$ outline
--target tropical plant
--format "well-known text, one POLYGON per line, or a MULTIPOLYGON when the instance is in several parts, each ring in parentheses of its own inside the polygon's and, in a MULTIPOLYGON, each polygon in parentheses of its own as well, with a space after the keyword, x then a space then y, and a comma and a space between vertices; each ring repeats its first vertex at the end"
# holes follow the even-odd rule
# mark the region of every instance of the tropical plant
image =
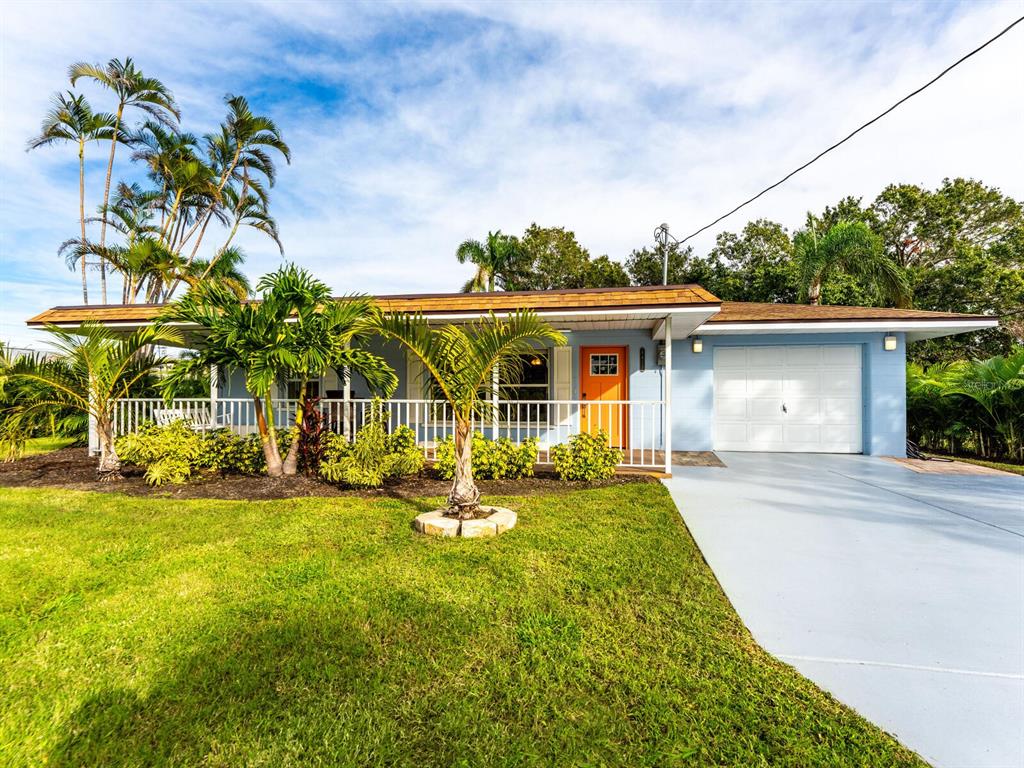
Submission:
MULTIPOLYGON (((25 447, 25 442, 5 440, 8 433, 5 423, 15 406, 36 396, 39 388, 35 381, 20 376, 15 379, 12 374, 32 374, 51 373, 59 369, 64 379, 70 379, 74 374, 66 360, 46 353, 24 352, 20 354, 12 354, 10 349, 0 343, 0 459, 7 461, 17 459, 25 447)), ((26 437, 52 437, 71 438, 74 444, 85 444, 88 436, 88 415, 76 409, 64 407, 44 410, 35 410, 23 419, 20 430, 26 437)))
POLYGON ((801 298, 814 306, 821 303, 822 284, 831 272, 841 271, 868 281, 875 289, 881 301, 894 303, 899 307, 910 307, 911 293, 905 271, 883 253, 881 240, 864 222, 839 221, 823 234, 818 233, 819 223, 809 214, 806 228, 795 235, 793 242, 795 258, 799 269, 801 298))
POLYGON ((180 344, 184 339, 179 329, 168 327, 147 327, 125 336, 93 323, 85 323, 73 333, 53 326, 47 326, 57 356, 34 366, 14 366, 4 372, 0 383, 7 392, 12 385, 17 388, 15 397, 3 420, 1 441, 8 446, 22 446, 37 427, 41 414, 53 414, 73 410, 87 415, 94 422, 99 442, 100 455, 98 473, 103 480, 120 478, 120 462, 114 444, 114 416, 118 401, 131 395, 134 388, 168 360, 151 352, 155 344, 180 344))
MULTIPOLYGON (((110 139, 111 144, 105 179, 101 210, 106 210, 109 202, 111 181, 117 144, 124 139, 123 122, 126 108, 136 108, 162 123, 169 124, 180 119, 180 113, 169 90, 157 79, 144 76, 135 66, 130 56, 123 62, 115 58, 103 65, 80 62, 73 64, 69 69, 69 78, 73 88, 81 77, 90 79, 113 92, 117 99, 110 139)), ((101 260, 100 266, 102 297, 103 304, 107 302, 106 277, 106 263, 101 260)), ((106 217, 101 221, 100 248, 106 245, 106 217)))
POLYGON ((415 445, 415 435, 408 426, 402 425, 388 435, 383 418, 373 418, 357 432, 350 449, 331 461, 324 461, 319 468, 319 474, 328 481, 360 488, 370 488, 379 487, 387 481, 419 472, 424 464, 423 452, 415 445))
POLYGON ((607 432, 600 430, 596 433, 582 432, 571 437, 568 443, 559 444, 552 447, 551 456, 553 467, 561 479, 571 481, 592 481, 611 478, 614 474, 616 466, 622 461, 622 450, 610 446, 607 432))
POLYGON ((500 283, 503 288, 505 279, 514 268, 521 253, 519 241, 514 236, 504 235, 500 231, 490 232, 484 242, 472 239, 468 239, 461 243, 456 252, 456 257, 460 264, 470 262, 476 266, 476 273, 462 288, 463 292, 495 291, 500 283))
POLYGON ((226 373, 239 369, 244 374, 247 389, 251 395, 268 474, 275 476, 297 472, 299 444, 293 441, 284 459, 280 455, 271 397, 276 384, 290 377, 302 380, 295 426, 301 430, 307 380, 319 376, 324 369, 348 369, 363 376, 372 386, 390 394, 397 381, 394 373, 380 357, 356 346, 376 311, 371 301, 363 296, 334 301, 327 286, 291 264, 263 277, 258 284, 259 302, 244 301, 223 284, 200 282, 164 312, 160 322, 189 322, 202 330, 202 341, 194 357, 179 360, 165 380, 168 393, 200 371, 215 366, 226 373))
POLYGON ((179 484, 187 481, 200 466, 204 455, 204 436, 195 430, 185 420, 177 420, 162 427, 153 423, 143 424, 136 430, 115 439, 116 452, 123 462, 145 467, 145 479, 148 484, 158 486, 167 483, 179 484))
MULTIPOLYGON (((27 149, 30 150, 60 142, 71 142, 77 145, 79 173, 79 215, 82 241, 86 239, 85 192, 85 144, 90 141, 96 141, 115 138, 116 118, 110 114, 93 112, 84 96, 74 94, 69 91, 66 95, 59 93, 52 98, 52 107, 42 122, 40 133, 29 141, 27 149)), ((86 258, 81 257, 81 272, 84 304, 89 304, 86 258)))
POLYGON ((503 319, 492 314, 486 319, 461 325, 451 324, 432 329, 424 317, 405 314, 380 315, 374 326, 385 338, 395 341, 422 362, 425 373, 421 386, 433 396, 440 398, 450 407, 454 422, 455 471, 452 487, 447 500, 447 514, 462 519, 472 518, 479 509, 480 494, 473 476, 471 431, 474 419, 484 420, 495 417, 493 399, 495 378, 505 384, 515 384, 522 375, 522 356, 533 352, 536 345, 562 345, 566 338, 529 310, 521 310, 503 319))
MULTIPOLYGON (((538 438, 534 437, 527 438, 517 445, 509 437, 500 437, 494 440, 486 438, 483 433, 476 431, 472 436, 473 470, 475 479, 517 479, 534 476, 534 467, 538 458, 538 438)), ((455 473, 455 450, 453 436, 447 436, 437 444, 434 469, 442 479, 453 480, 455 473)))
POLYGON ((976 455, 982 458, 1006 458, 1019 462, 1024 461, 1024 348, 1018 347, 1007 355, 987 359, 934 364, 926 367, 912 362, 907 365, 907 419, 909 436, 925 448, 960 455, 976 455))

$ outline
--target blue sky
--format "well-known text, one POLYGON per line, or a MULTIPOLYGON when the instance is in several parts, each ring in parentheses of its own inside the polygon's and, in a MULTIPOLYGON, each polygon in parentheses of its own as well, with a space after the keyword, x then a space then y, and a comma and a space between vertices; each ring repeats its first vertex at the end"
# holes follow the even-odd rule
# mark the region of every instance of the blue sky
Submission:
MULTIPOLYGON (((31 3, 6 3, 0 15, 0 341, 31 342, 23 319, 50 305, 80 303, 77 280, 55 253, 59 244, 77 231, 76 161, 71 147, 23 152, 71 62, 129 56, 172 88, 183 109, 185 129, 200 134, 217 126, 225 93, 240 93, 278 122, 293 150, 293 165, 282 168, 271 199, 288 258, 310 268, 340 293, 456 290, 469 272, 451 256, 460 240, 496 229, 519 233, 532 222, 570 227, 593 254, 622 259, 664 220, 679 235, 717 216, 885 107, 1021 14, 1023 3, 638 4, 514 3, 31 3)), ((971 175, 1024 199, 1024 162, 1018 141, 1024 130, 1024 30, 1017 30, 838 152, 696 241, 698 251, 709 249, 717 232, 766 215, 794 229, 807 213, 850 193, 871 198, 891 180, 936 185, 944 176, 971 175)), ((275 245, 259 234, 242 236, 253 278, 281 263, 275 245)), ((105 152, 95 147, 88 168, 87 206, 97 205, 105 152)), ((86 88, 95 108, 104 108, 104 94, 86 88)))

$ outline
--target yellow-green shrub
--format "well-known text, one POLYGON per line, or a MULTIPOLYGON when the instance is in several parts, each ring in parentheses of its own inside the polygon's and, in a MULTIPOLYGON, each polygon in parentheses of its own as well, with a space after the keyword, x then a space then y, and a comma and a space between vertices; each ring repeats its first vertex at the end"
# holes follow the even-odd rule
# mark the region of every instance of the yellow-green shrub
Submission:
MULTIPOLYGON (((538 457, 538 439, 534 437, 528 438, 518 445, 506 437, 501 437, 496 440, 487 439, 481 432, 475 431, 471 438, 473 476, 477 479, 516 479, 533 476, 535 463, 538 457)), ((455 467, 454 439, 449 436, 438 442, 436 452, 435 470, 442 479, 453 479, 455 467)))
POLYGON ((552 463, 555 471, 562 480, 589 481, 611 478, 615 473, 615 468, 622 459, 622 450, 608 446, 609 435, 602 429, 595 434, 584 432, 571 437, 568 443, 556 445, 551 450, 552 463))

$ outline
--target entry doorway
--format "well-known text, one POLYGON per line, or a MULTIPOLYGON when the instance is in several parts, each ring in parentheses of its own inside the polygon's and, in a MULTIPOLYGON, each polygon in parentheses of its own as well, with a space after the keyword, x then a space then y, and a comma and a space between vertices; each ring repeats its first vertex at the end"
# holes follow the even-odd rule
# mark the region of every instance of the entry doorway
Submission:
POLYGON ((627 449, 629 432, 628 381, 628 346, 585 346, 580 348, 580 398, 585 401, 580 410, 581 430, 593 434, 602 429, 608 434, 612 446, 627 449))

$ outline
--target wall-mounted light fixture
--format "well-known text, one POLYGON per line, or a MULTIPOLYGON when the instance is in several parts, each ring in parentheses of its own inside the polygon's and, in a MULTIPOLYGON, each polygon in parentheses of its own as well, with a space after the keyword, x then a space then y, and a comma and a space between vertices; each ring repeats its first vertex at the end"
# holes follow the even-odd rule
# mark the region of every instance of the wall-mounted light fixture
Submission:
POLYGON ((884 338, 884 351, 893 351, 897 350, 898 340, 896 336, 892 334, 887 334, 884 338))
POLYGON ((646 347, 641 346, 639 350, 639 368, 640 372, 644 372, 646 369, 646 347))
POLYGON ((701 337, 693 337, 691 346, 693 353, 701 353, 703 349, 703 343, 701 337))

